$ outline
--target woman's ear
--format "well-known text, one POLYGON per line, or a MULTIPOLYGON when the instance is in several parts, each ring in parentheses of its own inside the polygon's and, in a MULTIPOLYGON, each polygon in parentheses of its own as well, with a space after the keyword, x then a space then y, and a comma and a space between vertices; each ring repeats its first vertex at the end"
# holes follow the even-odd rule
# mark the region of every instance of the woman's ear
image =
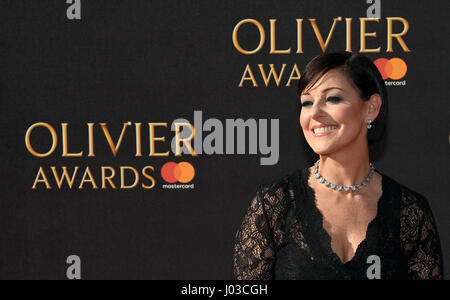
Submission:
POLYGON ((379 113, 382 103, 381 96, 377 93, 375 94, 373 94, 366 103, 367 103, 368 107, 367 113, 367 117, 372 120, 375 120, 377 117, 379 113))

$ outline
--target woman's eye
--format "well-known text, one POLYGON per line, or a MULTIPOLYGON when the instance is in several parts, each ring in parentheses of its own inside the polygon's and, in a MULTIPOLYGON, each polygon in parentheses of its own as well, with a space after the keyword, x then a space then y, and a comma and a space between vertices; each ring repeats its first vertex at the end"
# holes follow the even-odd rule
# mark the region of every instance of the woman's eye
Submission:
MULTIPOLYGON (((340 97, 334 96, 335 97, 330 97, 326 98, 326 101, 331 101, 333 103, 337 103, 342 100, 340 97)), ((305 101, 301 103, 301 106, 304 107, 312 105, 313 102, 311 101, 305 101)))
POLYGON ((341 99, 340 97, 329 97, 325 100, 335 103, 339 102, 341 99))

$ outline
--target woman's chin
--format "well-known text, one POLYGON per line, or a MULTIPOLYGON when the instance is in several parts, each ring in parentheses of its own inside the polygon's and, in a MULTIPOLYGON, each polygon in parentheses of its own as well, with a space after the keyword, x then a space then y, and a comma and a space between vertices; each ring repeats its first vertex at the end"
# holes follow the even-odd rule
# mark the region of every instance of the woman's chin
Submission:
POLYGON ((314 152, 318 155, 330 155, 336 152, 336 148, 334 147, 320 147, 316 148, 312 148, 314 152))

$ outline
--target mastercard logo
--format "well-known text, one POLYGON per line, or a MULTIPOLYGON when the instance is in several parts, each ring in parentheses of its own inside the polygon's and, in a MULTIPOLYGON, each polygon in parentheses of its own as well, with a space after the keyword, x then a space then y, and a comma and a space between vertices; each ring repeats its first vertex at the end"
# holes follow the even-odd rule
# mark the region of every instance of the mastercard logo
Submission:
POLYGON ((407 69, 407 64, 400 58, 394 58, 387 60, 389 59, 384 58, 380 58, 374 61, 374 62, 382 76, 383 80, 385 80, 389 78, 395 80, 396 80, 400 79, 406 75, 407 69))
POLYGON ((190 163, 186 162, 174 163, 176 162, 169 162, 165 163, 161 169, 161 175, 164 180, 169 183, 173 183, 177 182, 186 183, 192 181, 195 175, 195 169, 190 163))

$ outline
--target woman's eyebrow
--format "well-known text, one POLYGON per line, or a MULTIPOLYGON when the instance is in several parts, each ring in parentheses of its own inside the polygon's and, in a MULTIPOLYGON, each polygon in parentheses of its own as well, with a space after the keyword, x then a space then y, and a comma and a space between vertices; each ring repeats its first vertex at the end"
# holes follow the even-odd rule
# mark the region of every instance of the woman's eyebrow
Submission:
POLYGON ((338 89, 342 91, 345 91, 341 88, 337 87, 330 87, 328 88, 327 88, 321 91, 323 92, 321 92, 322 94, 332 89, 338 89))
MULTIPOLYGON (((344 91, 342 88, 336 87, 330 87, 328 88, 327 88, 321 91, 322 95, 323 94, 328 91, 332 89, 338 89, 344 91)), ((301 96, 306 95, 310 95, 310 93, 309 92, 305 92, 301 94, 301 96)))

